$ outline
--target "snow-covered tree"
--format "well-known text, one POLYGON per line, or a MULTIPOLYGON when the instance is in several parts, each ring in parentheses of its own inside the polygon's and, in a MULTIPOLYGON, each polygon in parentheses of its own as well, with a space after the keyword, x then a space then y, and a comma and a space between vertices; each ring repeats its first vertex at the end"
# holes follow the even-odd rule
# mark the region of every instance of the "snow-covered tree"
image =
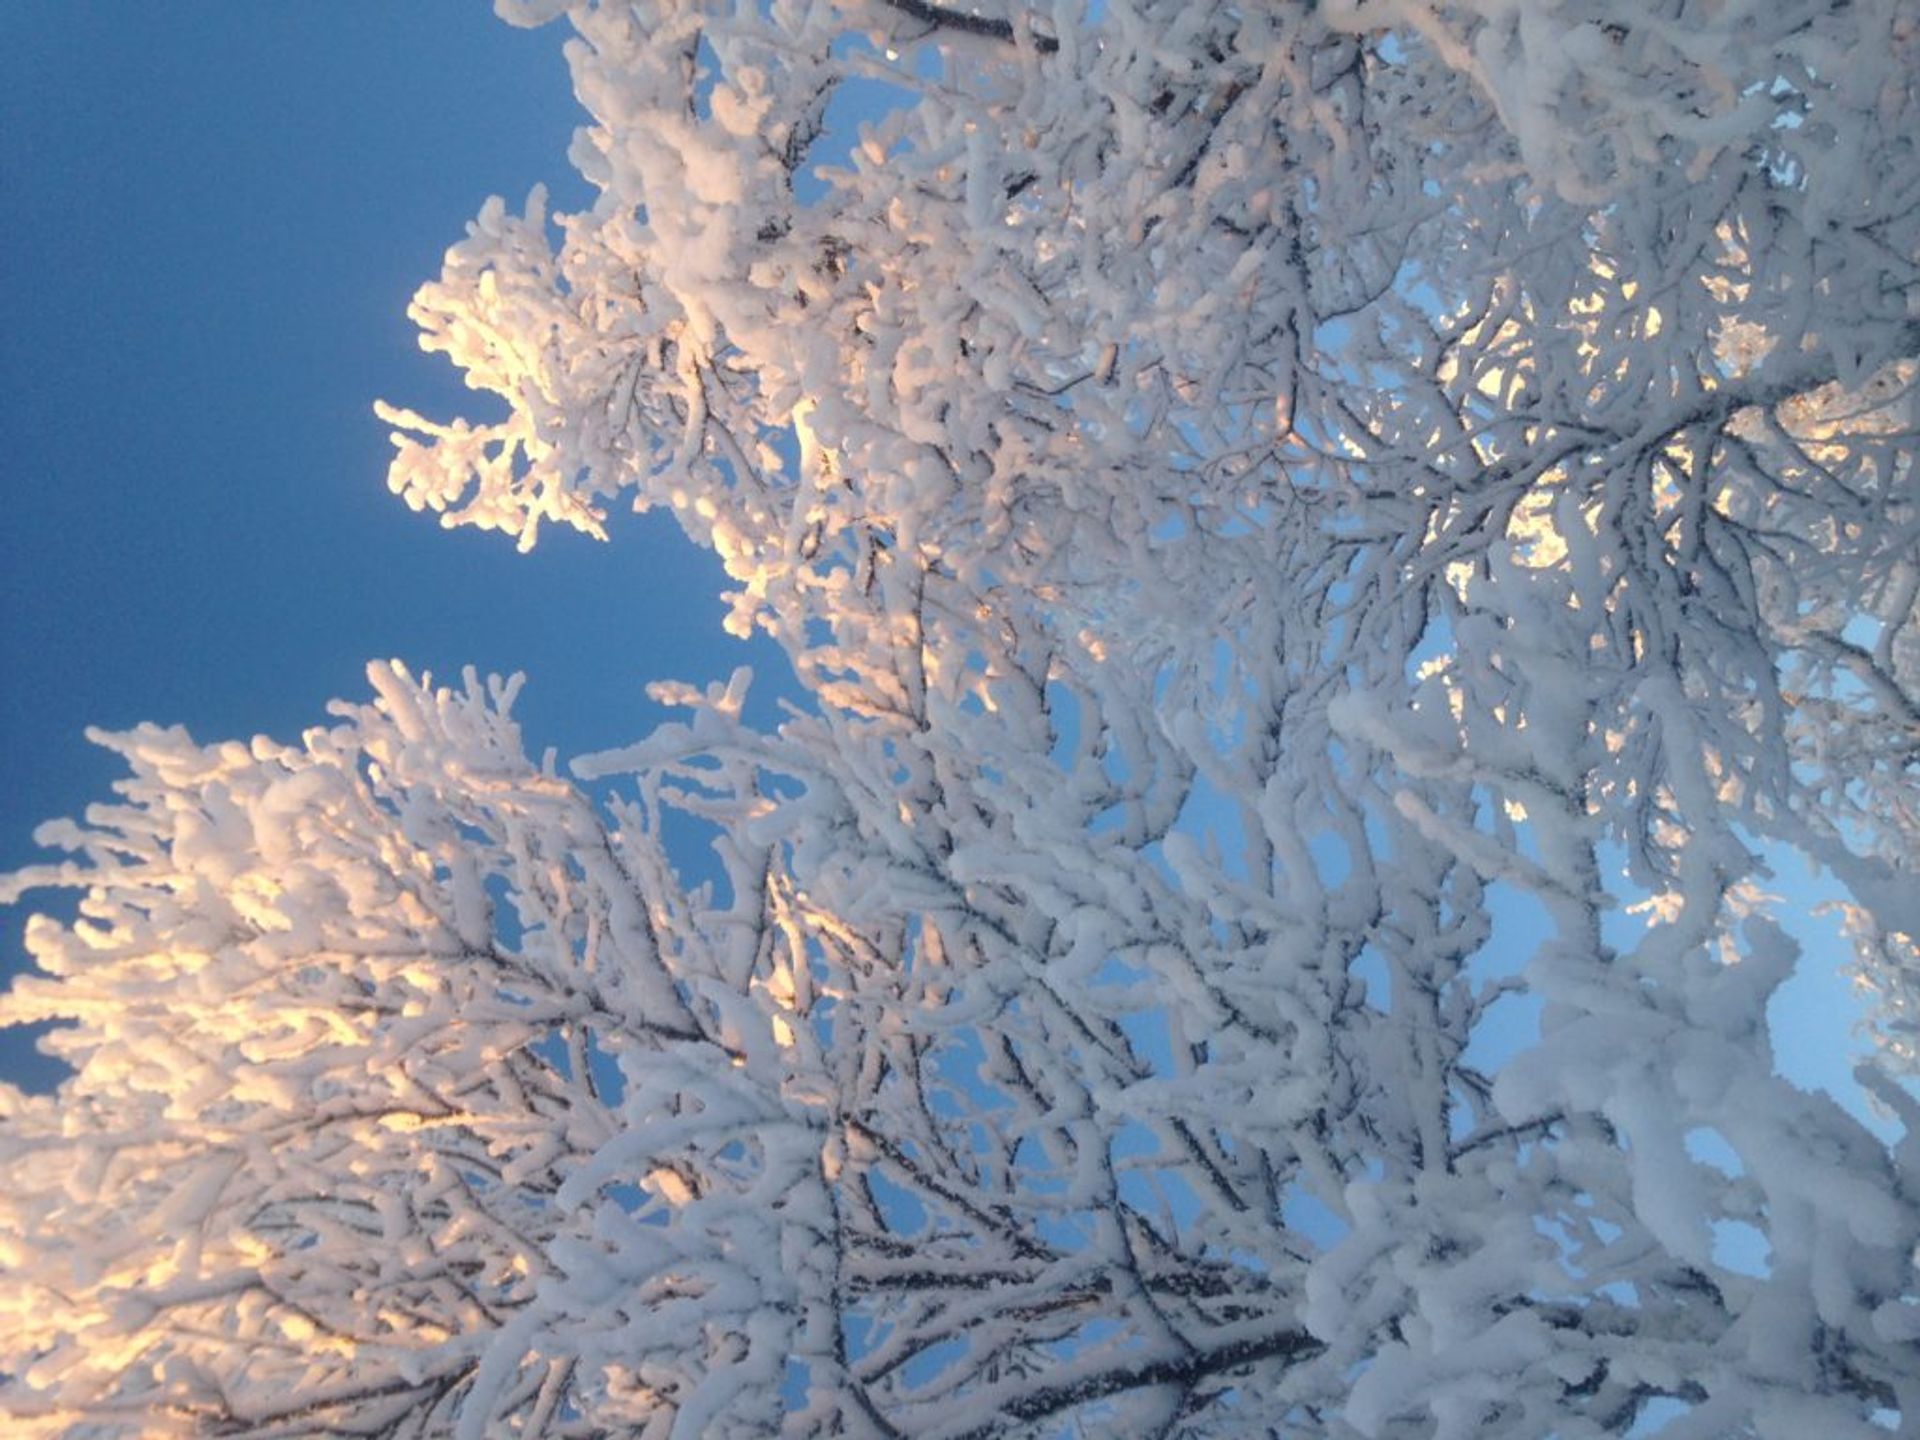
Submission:
MULTIPOLYGON (((1911 0, 1341 0, 1262 6, 1183 0, 948 7, 925 0, 610 0, 569 9, 587 213, 488 204, 412 313, 504 419, 442 422, 388 407, 406 502, 533 543, 543 521, 599 533, 614 502, 665 507, 729 569, 733 625, 781 640, 813 702, 769 734, 743 723, 744 686, 658 691, 689 718, 563 774, 525 759, 503 683, 437 689, 394 666, 299 744, 199 745, 176 729, 106 736, 132 769, 116 803, 43 833, 74 856, 11 882, 84 887, 78 923, 39 922, 5 1019, 70 1019, 49 1043, 77 1069, 57 1095, 0 1097, 0 1396, 15 1434, 104 1435, 1599 1437, 1920 1435, 1920 1109, 1908 1092, 1920 1027, 1920 476, 1920 8, 1911 0), (1863 1075, 1896 1143, 1774 1073, 1767 1008, 1797 949, 1766 909, 1764 856, 1797 851, 1840 883, 1885 1042, 1863 1075), (690 888, 662 836, 676 811, 710 826, 725 881, 690 888)), ((500 0, 512 21, 557 19, 560 0, 500 0)))

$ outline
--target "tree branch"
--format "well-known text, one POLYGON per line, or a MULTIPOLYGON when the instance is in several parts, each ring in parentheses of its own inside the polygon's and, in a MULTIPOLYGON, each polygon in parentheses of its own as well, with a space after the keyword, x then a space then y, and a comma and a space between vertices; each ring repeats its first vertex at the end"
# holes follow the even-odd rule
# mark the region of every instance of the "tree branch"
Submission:
MULTIPOLYGON (((1012 43, 1018 38, 1012 21, 954 10, 925 0, 880 0, 883 5, 933 28, 954 30, 986 38, 1012 43)), ((1043 54, 1055 53, 1059 48, 1058 39, 1035 32, 1032 36, 1036 48, 1043 54)))

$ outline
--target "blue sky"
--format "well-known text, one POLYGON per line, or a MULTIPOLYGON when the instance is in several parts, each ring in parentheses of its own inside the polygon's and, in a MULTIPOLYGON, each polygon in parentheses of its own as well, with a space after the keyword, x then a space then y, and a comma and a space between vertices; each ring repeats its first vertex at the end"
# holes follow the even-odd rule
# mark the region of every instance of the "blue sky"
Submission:
MULTIPOLYGON (((7 419, 6 524, 0 527, 0 871, 36 860, 32 827, 105 798, 118 766, 81 737, 86 724, 183 723, 202 741, 264 733, 289 740, 323 719, 328 698, 365 696, 364 663, 388 655, 454 678, 462 664, 530 674, 518 711, 533 749, 556 744, 564 755, 632 740, 660 714, 641 693, 650 678, 719 679, 750 658, 765 690, 784 664, 769 646, 746 647, 721 633, 720 571, 663 517, 625 518, 608 546, 549 529, 531 557, 500 536, 443 531, 386 493, 387 430, 370 412, 376 396, 442 416, 477 406, 444 359, 419 352, 405 306, 490 193, 519 202, 534 182, 548 182, 561 209, 585 203, 564 154, 578 117, 556 31, 514 31, 476 1, 88 4, 67 0, 10 0, 0 11, 0 182, 10 210, 0 262, 0 375, 7 419)), ((0 974, 20 969, 26 909, 58 909, 57 895, 0 913, 0 974)), ((50 1075, 14 1036, 0 1033, 0 1076, 50 1075)))
MULTIPOLYGON (((565 755, 628 742, 659 717, 641 691, 650 678, 715 679, 749 660, 760 674, 755 712, 767 720, 784 664, 768 645, 743 646, 720 631, 720 570, 661 517, 627 518, 608 547, 549 528, 530 557, 499 536, 443 531, 386 493, 387 438, 369 408, 377 396, 439 416, 476 407, 444 360, 420 354, 405 304, 490 193, 517 203, 541 181, 562 210, 586 201, 564 158, 576 111, 555 31, 514 31, 476 0, 85 5, 72 0, 10 0, 0 11, 0 181, 11 207, 0 263, 0 377, 8 403, 7 523, 0 527, 0 871, 36 860, 32 827, 106 797, 116 764, 81 738, 86 724, 183 723, 203 741, 262 733, 288 739, 323 719, 328 698, 363 695, 365 661, 389 655, 451 677, 464 664, 531 675, 518 710, 533 750, 552 743, 565 755)), ((1854 1002, 1832 971, 1842 957, 1833 926, 1806 913, 1813 892, 1790 866, 1791 926, 1814 950, 1776 1018, 1787 1073, 1844 1093, 1854 1002)), ((0 1033, 0 1076, 44 1082, 54 1073, 14 1035, 0 1033)), ((0 976, 22 966, 24 907, 0 913, 0 976)))

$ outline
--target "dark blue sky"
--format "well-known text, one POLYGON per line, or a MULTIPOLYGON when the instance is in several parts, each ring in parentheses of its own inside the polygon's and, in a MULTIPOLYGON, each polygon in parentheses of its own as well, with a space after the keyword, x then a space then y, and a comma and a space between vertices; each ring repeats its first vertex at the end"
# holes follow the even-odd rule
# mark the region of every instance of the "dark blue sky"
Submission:
MULTIPOLYGON (((117 765, 81 738, 85 724, 183 723, 203 741, 262 733, 289 739, 323 719, 328 698, 365 695, 365 661, 389 655, 454 678, 462 664, 530 674, 518 711, 533 749, 552 743, 565 755, 634 739, 658 714, 641 693, 650 678, 720 678, 750 654, 719 629, 721 573, 662 517, 624 518, 607 546, 549 528, 531 557, 500 536, 444 531, 386 493, 387 432, 370 411, 376 396, 442 416, 478 406, 443 359, 420 353, 405 305, 490 193, 519 202, 534 182, 548 182, 561 209, 585 203, 564 154, 577 120, 557 31, 517 32, 476 1, 88 4, 78 0, 10 0, 0 11, 0 186, 8 211, 0 253, 0 385, 4 385, 6 522, 0 529, 0 871, 37 859, 31 828, 107 796, 117 765)), ((0 915, 0 972, 19 968, 25 907, 58 908, 45 894, 0 915)), ((14 1037, 0 1035, 0 1076, 32 1069, 14 1037)), ((756 646, 755 669, 770 681, 782 662, 756 646)))

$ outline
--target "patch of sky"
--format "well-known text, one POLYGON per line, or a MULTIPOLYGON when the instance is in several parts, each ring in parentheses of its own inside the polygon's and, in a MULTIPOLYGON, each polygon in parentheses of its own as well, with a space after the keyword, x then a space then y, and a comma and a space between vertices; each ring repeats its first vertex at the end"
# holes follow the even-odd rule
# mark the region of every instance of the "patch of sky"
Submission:
POLYGON ((1044 700, 1053 742, 1049 759, 1062 773, 1071 774, 1075 768, 1081 746, 1082 726, 1082 703, 1072 690, 1057 681, 1049 681, 1045 687, 1044 700))
MULTIPOLYGON (((1123 804, 1115 804, 1106 808, 1088 822, 1088 831, 1091 836, 1110 834, 1124 830, 1126 826, 1128 807, 1123 804)), ((1162 874, 1171 880, 1171 874, 1160 855, 1159 847, 1157 844, 1142 852, 1144 858, 1156 863, 1162 874)))
MULTIPOLYGON (((1351 318, 1342 316, 1320 322, 1314 329, 1312 340, 1319 357, 1339 357, 1349 354, 1355 327, 1351 318)), ((1347 361, 1337 361, 1331 365, 1335 378, 1359 381, 1365 373, 1347 361)), ((1332 439, 1332 431, 1323 436, 1307 436, 1318 445, 1321 439, 1332 439)), ((1335 451, 1349 448, 1350 442, 1325 447, 1335 451)), ((1301 429, 1300 434, 1307 435, 1307 430, 1301 429)))
MULTIPOLYGON (((1477 991, 1522 976, 1530 960, 1553 935, 1553 925, 1543 905, 1533 896, 1503 881, 1487 885, 1483 896, 1492 924, 1490 939, 1468 958, 1464 972, 1477 991)), ((1517 1055, 1538 1043, 1542 1002, 1537 996, 1511 991, 1495 999, 1475 1025, 1462 1060, 1485 1074, 1493 1074, 1517 1055)))
POLYGON ((1652 1396, 1644 1403, 1634 1423, 1625 1433, 1624 1440, 1643 1440, 1661 1433, 1669 1424, 1690 1412, 1693 1407, 1680 1400, 1665 1396, 1652 1396))
POLYGON ((1281 1196, 1281 1216, 1290 1231, 1303 1237, 1322 1252, 1330 1251, 1340 1244, 1350 1232, 1350 1225, 1299 1181, 1292 1181, 1283 1188, 1281 1196))
POLYGON ((1495 1074, 1517 1056, 1535 1047, 1540 1041, 1540 1021, 1545 1002, 1538 995, 1511 991, 1497 997, 1482 1013, 1461 1056, 1462 1062, 1484 1074, 1495 1074))
POLYGON ((1407 662, 1407 677, 1411 683, 1427 672, 1429 667, 1453 654, 1455 644, 1449 617, 1442 613, 1436 613, 1424 632, 1418 645, 1410 652, 1407 662))
POLYGON ((1110 1156, 1116 1161, 1132 1160, 1156 1156, 1161 1153, 1161 1145, 1158 1137, 1150 1127, 1138 1121, 1128 1121, 1119 1127, 1110 1141, 1110 1156))
POLYGON ((495 872, 485 876, 483 887, 491 908, 493 937, 496 945, 505 951, 517 951, 522 943, 524 928, 518 907, 514 900, 514 887, 506 874, 495 872))
POLYGON ((1580 1244, 1562 1221, 1554 1217, 1535 1216, 1531 1222, 1536 1233, 1553 1241, 1557 1253, 1556 1257, 1561 1271, 1570 1278, 1579 1279, 1583 1273, 1575 1260, 1580 1244))
MULTIPOLYGON (((1785 674, 1784 687, 1850 707, 1871 707, 1877 703, 1875 693, 1864 678, 1850 666, 1832 665, 1818 671, 1799 663, 1788 664, 1784 659, 1776 668, 1785 674)), ((1842 629, 1842 638, 1869 650, 1879 633, 1879 622, 1867 616, 1856 616, 1842 629)))
POLYGON ((1208 862, 1233 880, 1248 881, 1247 840, 1239 804, 1226 796, 1203 775, 1196 775, 1173 828, 1196 841, 1208 862))
POLYGON ((901 1377, 909 1387, 918 1388, 931 1384, 966 1355, 970 1347, 970 1339, 962 1336, 942 1340, 918 1352, 901 1367, 901 1377))
POLYGON ((1179 541, 1190 532, 1190 524, 1184 512, 1172 511, 1159 520, 1149 531, 1149 538, 1156 544, 1169 544, 1179 541))
POLYGON ((1688 1154, 1694 1161, 1718 1170, 1730 1178, 1737 1178, 1745 1173, 1745 1167, 1734 1148, 1719 1131, 1711 1127, 1696 1127, 1686 1132, 1684 1142, 1688 1154))
MULTIPOLYGON (((1367 851, 1383 869, 1394 862, 1394 849, 1386 834, 1386 822, 1380 818, 1380 812, 1368 804, 1359 811, 1359 831, 1367 843, 1367 851)), ((1336 753, 1346 759, 1346 751, 1342 751, 1337 742, 1329 748, 1329 755, 1336 753)))
POLYGON ((1457 1143, 1467 1138, 1473 1131, 1479 1107, 1464 1091, 1457 1087, 1449 1087, 1447 1095, 1448 1140, 1457 1143))
POLYGON ((670 1217, 666 1206, 655 1203, 656 1198, 637 1184, 622 1181, 606 1185, 600 1192, 624 1213, 640 1224, 663 1227, 669 1223, 670 1217))
POLYGON ((1119 1321, 1106 1318, 1094 1318, 1081 1327, 1073 1336, 1043 1346, 1062 1358, 1069 1358, 1085 1349, 1100 1345, 1121 1335, 1126 1329, 1119 1321))
POLYGON ((760 442, 774 453, 778 460, 781 472, 797 483, 801 475, 801 447, 798 432, 792 424, 762 427, 757 436, 760 442))
POLYGON ((804 1361, 789 1356, 785 1363, 779 1395, 783 1413, 794 1413, 806 1407, 811 1383, 811 1369, 804 1361))
POLYGON ((621 1105, 627 1091, 627 1079, 616 1057, 608 1052, 595 1038, 590 1037, 585 1048, 591 1079, 603 1103, 611 1107, 621 1105))
POLYGON ((1309 839, 1307 849, 1320 883, 1330 891, 1343 885, 1353 870, 1353 856, 1345 840, 1332 830, 1324 830, 1316 833, 1309 839))
POLYGON ((815 654, 832 644, 833 632, 830 622, 818 616, 808 615, 803 622, 803 635, 805 647, 810 654, 815 654))
POLYGON ((885 1341, 892 1328, 889 1324, 854 1310, 842 1309, 840 1317, 842 1345, 848 1362, 857 1362, 870 1354, 885 1341))
MULTIPOLYGON (((1271 1257, 1244 1250, 1233 1249, 1225 1252, 1225 1257, 1228 1263, 1250 1272, 1261 1275, 1269 1275, 1273 1269, 1271 1257)), ((1210 1258, 1218 1258, 1221 1252, 1215 1247, 1209 1245, 1205 1251, 1210 1258)))
MULTIPOLYGON (((1865 1028, 1870 1014, 1866 996, 1849 981, 1846 971, 1855 951, 1840 922, 1846 892, 1830 874, 1794 850, 1742 833, 1740 839, 1759 853, 1769 873, 1767 914, 1800 946, 1801 954, 1792 974, 1773 992, 1767 1012, 1776 1073, 1803 1090, 1825 1093, 1879 1137, 1891 1144, 1904 1128, 1869 1097, 1853 1076, 1854 1067, 1873 1053, 1865 1028)), ((1651 909, 1642 908, 1652 895, 1627 877, 1623 847, 1603 846, 1599 860, 1616 904, 1602 916, 1602 941, 1618 953, 1630 953, 1659 920, 1651 909)))
POLYGON ((1596 860, 1612 904, 1602 910, 1600 919, 1601 941, 1613 953, 1626 953, 1635 948, 1651 923, 1650 912, 1636 909, 1651 899, 1651 893, 1631 878, 1626 847, 1614 841, 1607 841, 1596 847, 1596 860))
POLYGON ((1348 966, 1349 977, 1360 982, 1363 988, 1364 1004, 1383 1015, 1391 1013, 1392 997, 1390 978, 1385 960, 1371 944, 1365 944, 1348 966))
POLYGON ((928 1087, 928 1100, 936 1115, 953 1118, 987 1109, 1003 1108, 1011 1103, 1001 1090, 981 1074, 987 1058, 983 1042, 977 1030, 971 1027, 959 1027, 943 1036, 932 1059, 932 1069, 938 1083, 928 1087))
POLYGON ((559 1030, 554 1030, 527 1045, 527 1049, 569 1083, 573 1078, 573 1066, 564 1035, 559 1030))
POLYGON ((1765 1279, 1771 1274, 1771 1247, 1764 1233, 1749 1222, 1722 1218, 1711 1221, 1712 1241, 1711 1256, 1716 1265, 1740 1274, 1765 1279))
POLYGON ((808 1016, 817 1041, 825 1052, 832 1053, 836 1029, 835 1020, 838 1000, 832 995, 819 995, 814 1001, 808 1016))
POLYGON ((1177 1244, 1179 1235, 1201 1219, 1207 1209, 1190 1185, 1177 1172, 1155 1167, 1129 1169, 1118 1177, 1117 1187, 1120 1198, 1128 1207, 1150 1222, 1166 1241, 1177 1244))
POLYGON ((1514 818, 1520 811, 1508 809, 1508 797, 1496 793, 1487 786, 1475 786, 1473 791, 1476 807, 1476 827, 1484 833, 1500 836, 1520 857, 1537 865, 1543 863, 1534 826, 1514 818))
POLYGON ((1144 967, 1132 964, 1117 956, 1108 956, 1093 975, 1091 983, 1096 986, 1117 988, 1138 985, 1153 978, 1153 972, 1144 967))
POLYGON ((1169 1020, 1164 1010, 1145 1010, 1121 1016, 1118 1022, 1136 1058, 1147 1064, 1156 1076, 1168 1076, 1174 1073, 1174 1057, 1169 1020))
POLYGON ((1034 1232, 1043 1243, 1065 1253, 1076 1253, 1086 1249, 1092 1237, 1092 1228, 1085 1214, 1043 1214, 1036 1215, 1033 1224, 1034 1232))
POLYGON ((1852 616, 1842 628, 1841 638, 1849 643, 1870 651, 1878 642, 1884 627, 1883 622, 1876 617, 1865 613, 1852 616))
POLYGON ((1213 533, 1217 538, 1230 539, 1253 534, 1265 528, 1271 512, 1269 507, 1258 505, 1247 507, 1233 514, 1214 526, 1213 533))
POLYGON ((898 1236, 916 1236, 928 1228, 929 1216, 924 1204, 912 1191, 892 1181, 882 1170, 876 1168, 867 1171, 866 1182, 876 1205, 890 1232, 898 1236))
POLYGON ((715 846, 726 837, 721 826, 697 814, 671 805, 662 808, 657 819, 660 837, 675 873, 690 895, 704 887, 707 891, 712 905, 724 909, 731 901, 731 887, 722 861, 715 846))
POLYGON ((1866 996, 1847 978, 1846 969, 1854 954, 1852 943, 1843 931, 1838 906, 1845 894, 1827 873, 1813 869, 1796 855, 1774 855, 1775 884, 1784 902, 1773 907, 1773 918, 1802 948, 1794 973, 1773 992, 1767 1013, 1776 1071, 1801 1089, 1823 1091, 1889 1144, 1900 1136, 1904 1127, 1866 1094, 1853 1075, 1855 1066, 1874 1052, 1866 1027, 1870 1012, 1866 996))
POLYGON ((1013 1151, 1012 1168, 1017 1174, 1020 1187, 1024 1192, 1044 1196, 1058 1196, 1066 1193, 1070 1183, 1068 1175, 1063 1172, 1055 1156, 1050 1154, 1046 1140, 1030 1132, 1019 1140, 1013 1151))
POLYGON ((1481 985, 1523 973, 1527 963, 1553 936, 1553 922, 1541 900, 1498 878, 1484 890, 1484 903, 1495 928, 1487 943, 1467 957, 1467 973, 1481 985))
MULTIPOLYGON (((910 107, 917 101, 912 90, 872 74, 854 74, 840 80, 827 104, 820 135, 815 139, 809 159, 825 157, 835 163, 851 154, 865 127, 874 125, 894 110, 910 107)), ((794 174, 794 196, 803 205, 814 205, 831 191, 831 182, 821 174, 821 165, 803 163, 794 174)), ((834 58, 844 61, 868 56, 878 69, 882 57, 863 36, 843 36, 834 43, 834 58)), ((930 70, 937 72, 937 53, 924 48, 916 62, 924 75, 930 70)))
POLYGON ((991 1090, 979 1072, 987 1062, 987 1047, 979 1037, 979 1032, 968 1024, 943 1034, 933 1053, 933 1072, 942 1081, 961 1091, 991 1090))
POLYGON ((712 119, 712 96, 722 73, 722 66, 709 38, 702 32, 696 43, 694 83, 692 102, 696 115, 704 122, 712 119))
POLYGON ((1405 263, 1394 286, 1404 298, 1430 316, 1441 316, 1450 309, 1445 297, 1428 278, 1427 269, 1418 258, 1412 258, 1405 263))

